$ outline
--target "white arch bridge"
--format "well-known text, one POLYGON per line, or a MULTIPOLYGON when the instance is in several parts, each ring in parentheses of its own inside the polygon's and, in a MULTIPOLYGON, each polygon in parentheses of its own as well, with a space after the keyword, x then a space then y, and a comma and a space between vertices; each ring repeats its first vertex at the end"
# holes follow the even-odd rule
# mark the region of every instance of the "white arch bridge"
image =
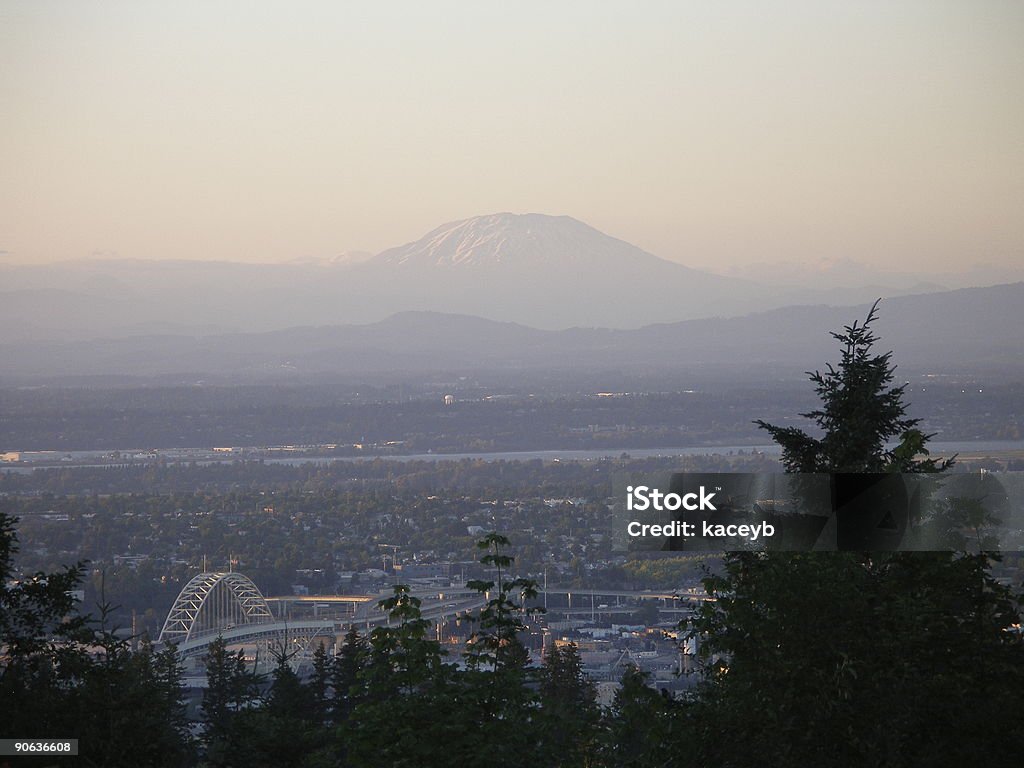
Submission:
POLYGON ((264 666, 273 662, 275 653, 287 653, 292 665, 298 667, 309 655, 316 641, 333 641, 335 626, 331 620, 282 621, 274 616, 266 599, 249 578, 238 572, 203 572, 192 578, 183 588, 169 611, 158 640, 163 645, 175 645, 182 659, 197 659, 205 655, 211 642, 220 637, 232 648, 242 648, 248 658, 264 666))

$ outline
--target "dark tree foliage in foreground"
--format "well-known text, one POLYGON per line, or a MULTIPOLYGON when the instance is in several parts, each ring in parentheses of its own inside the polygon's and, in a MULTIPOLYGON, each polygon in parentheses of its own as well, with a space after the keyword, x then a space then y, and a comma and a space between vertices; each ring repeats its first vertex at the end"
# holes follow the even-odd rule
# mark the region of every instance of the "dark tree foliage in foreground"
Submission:
POLYGON ((648 685, 647 675, 631 665, 623 675, 611 709, 603 713, 600 733, 600 758, 597 765, 619 768, 646 768, 650 766, 699 765, 690 760, 689 756, 693 750, 679 734, 677 729, 683 724, 681 703, 669 698, 666 692, 659 692, 648 685))
MULTIPOLYGON (((17 549, 13 518, 0 514, 0 738, 78 738, 80 754, 73 764, 89 766, 181 766, 191 763, 192 750, 183 703, 180 671, 173 651, 156 652, 146 641, 136 650, 106 622, 112 606, 100 604, 97 622, 77 614, 71 593, 81 582, 83 567, 81 563, 57 573, 39 573, 26 580, 12 582, 12 561, 17 549)), ((21 764, 53 765, 54 758, 18 758, 21 764)))
POLYGON ((544 718, 544 728, 541 734, 546 752, 554 759, 548 765, 557 766, 589 765, 593 763, 597 746, 593 737, 600 714, 595 702, 594 686, 585 675, 579 653, 575 644, 560 645, 554 644, 547 649, 540 675, 539 695, 544 718))
MULTIPOLYGON (((701 764, 732 766, 754 765, 889 766, 997 764, 1019 758, 1024 740, 1024 662, 1019 625, 1019 597, 993 579, 989 569, 996 553, 910 552, 732 553, 726 555, 722 573, 705 578, 705 589, 718 600, 706 604, 688 629, 699 639, 708 679, 684 713, 687 748, 701 764)), ((926 437, 906 415, 903 387, 891 387, 894 371, 890 353, 874 353, 873 308, 865 321, 834 335, 842 347, 839 365, 811 375, 822 404, 807 415, 823 433, 817 439, 795 428, 761 424, 782 447, 784 465, 792 472, 940 472, 950 465, 927 458, 926 437)))

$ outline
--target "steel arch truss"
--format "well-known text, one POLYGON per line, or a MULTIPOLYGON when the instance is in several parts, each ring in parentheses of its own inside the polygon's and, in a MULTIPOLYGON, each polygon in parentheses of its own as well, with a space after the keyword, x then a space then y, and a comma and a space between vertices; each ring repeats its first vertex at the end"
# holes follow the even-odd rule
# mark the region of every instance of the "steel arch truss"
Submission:
POLYGON ((238 572, 205 572, 197 575, 186 584, 175 601, 167 617, 159 637, 159 643, 182 644, 203 635, 217 633, 241 625, 270 623, 275 620, 266 600, 249 578, 238 572))

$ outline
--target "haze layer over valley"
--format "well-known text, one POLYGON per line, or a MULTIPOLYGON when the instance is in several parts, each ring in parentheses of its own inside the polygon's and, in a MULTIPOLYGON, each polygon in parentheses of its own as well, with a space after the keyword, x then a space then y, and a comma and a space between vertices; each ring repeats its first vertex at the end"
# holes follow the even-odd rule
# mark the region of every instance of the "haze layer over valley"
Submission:
POLYGON ((920 276, 895 275, 888 285, 883 275, 855 271, 814 288, 796 274, 784 280, 753 280, 693 269, 654 255, 568 216, 499 213, 443 224, 416 241, 376 254, 346 254, 339 258, 267 264, 216 261, 103 259, 33 265, 0 265, 0 342, 66 341, 162 334, 204 335, 380 321, 405 310, 463 314, 550 330, 581 327, 624 329, 700 318, 740 316, 793 304, 853 305, 886 296, 941 290, 947 286, 920 276))
MULTIPOLYGON (((367 376, 455 374, 617 370, 622 372, 720 370, 743 379, 758 379, 781 372, 798 373, 828 357, 832 340, 823 329, 838 328, 867 316, 869 304, 839 307, 816 305, 787 307, 734 318, 710 318, 651 325, 632 330, 578 328, 553 331, 466 315, 432 312, 403 312, 376 323, 300 327, 268 332, 198 335, 166 333, 87 341, 10 342, 0 346, 0 380, 23 384, 72 377, 159 377, 216 379, 223 382, 293 380, 322 375, 367 376)), ((1018 376, 1024 373, 1024 283, 885 299, 876 326, 888 345, 897 351, 900 364, 919 372, 986 371, 1018 376)))

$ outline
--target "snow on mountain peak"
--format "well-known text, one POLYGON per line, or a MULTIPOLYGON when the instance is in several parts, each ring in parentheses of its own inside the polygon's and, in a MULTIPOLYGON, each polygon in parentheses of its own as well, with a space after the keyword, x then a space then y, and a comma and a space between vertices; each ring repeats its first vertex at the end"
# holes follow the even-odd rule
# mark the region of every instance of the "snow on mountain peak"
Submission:
POLYGON ((385 251, 377 256, 376 261, 395 265, 454 267, 481 267, 500 264, 521 266, 547 264, 597 265, 603 262, 642 258, 661 260, 636 247, 607 235, 569 216, 552 216, 533 213, 525 214, 497 213, 444 224, 417 241, 385 251))

